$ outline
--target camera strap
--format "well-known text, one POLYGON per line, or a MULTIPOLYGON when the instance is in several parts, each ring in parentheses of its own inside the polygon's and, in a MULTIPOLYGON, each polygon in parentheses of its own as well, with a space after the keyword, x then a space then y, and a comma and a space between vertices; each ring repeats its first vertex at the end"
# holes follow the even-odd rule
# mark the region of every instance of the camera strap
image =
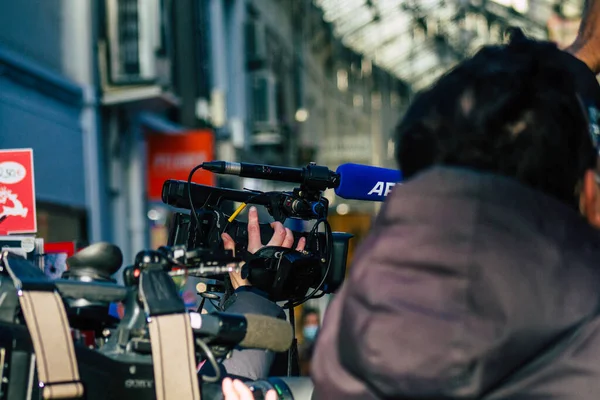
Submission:
POLYGON ((74 349, 72 336, 63 301, 53 282, 47 279, 43 273, 27 263, 11 262, 13 258, 6 251, 3 255, 4 265, 17 291, 22 312, 32 341, 36 362, 39 383, 43 399, 66 399, 79 398, 84 395, 84 387, 80 380, 78 365, 74 349))
POLYGON ((194 340, 189 316, 175 284, 170 276, 162 270, 154 269, 147 269, 141 273, 139 286, 141 299, 146 313, 149 319, 148 323, 152 352, 156 396, 156 400, 201 400, 196 365, 194 340))

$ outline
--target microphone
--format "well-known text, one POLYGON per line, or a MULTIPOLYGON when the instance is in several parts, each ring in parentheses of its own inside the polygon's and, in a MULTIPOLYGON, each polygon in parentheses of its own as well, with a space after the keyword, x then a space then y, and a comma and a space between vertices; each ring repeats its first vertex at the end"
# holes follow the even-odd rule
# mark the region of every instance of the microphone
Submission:
POLYGON ((194 312, 189 312, 191 324, 194 334, 202 338, 210 338, 212 343, 224 345, 238 345, 245 348, 270 350, 276 352, 284 352, 290 348, 293 340, 293 333, 291 325, 285 320, 260 315, 248 314, 215 313, 207 314, 201 314, 194 312))
MULTIPOLYGON (((218 161, 204 162, 202 168, 215 173, 235 175, 252 178, 284 181, 294 183, 304 183, 316 189, 322 190, 333 188, 337 196, 352 200, 383 201, 394 186, 402 181, 402 175, 400 170, 377 167, 351 163, 341 164, 334 173, 326 167, 311 164, 304 168, 292 168, 255 164, 218 161)), ((225 196, 229 199, 243 202, 248 198, 252 197, 255 204, 268 203, 268 199, 256 197, 256 193, 219 188, 206 187, 192 183, 192 195, 201 205, 211 191, 216 196, 225 196)), ((185 191, 183 187, 187 183, 182 181, 166 181, 163 187, 163 202, 180 208, 189 208, 187 196, 182 195, 185 191)))
POLYGON ((325 167, 311 163, 307 167, 297 168, 274 166, 259 164, 243 163, 219 161, 212 161, 202 163, 202 168, 213 173, 233 175, 243 177, 278 181, 303 184, 321 190, 338 187, 339 182, 339 175, 325 167))
POLYGON ((350 163, 346 163, 339 166, 336 171, 340 176, 339 186, 335 188, 335 194, 345 199, 357 200, 380 201, 384 201, 386 197, 393 187, 401 182, 402 178, 401 171, 397 170, 384 168, 350 163))

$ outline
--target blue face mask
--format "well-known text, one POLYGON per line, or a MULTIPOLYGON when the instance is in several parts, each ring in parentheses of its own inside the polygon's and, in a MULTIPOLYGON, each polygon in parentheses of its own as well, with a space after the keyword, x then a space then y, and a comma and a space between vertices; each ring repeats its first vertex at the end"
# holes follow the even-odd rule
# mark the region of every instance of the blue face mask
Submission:
POLYGON ((310 326, 305 326, 303 329, 303 336, 306 340, 310 341, 314 341, 316 337, 319 327, 316 325, 308 325, 310 326))

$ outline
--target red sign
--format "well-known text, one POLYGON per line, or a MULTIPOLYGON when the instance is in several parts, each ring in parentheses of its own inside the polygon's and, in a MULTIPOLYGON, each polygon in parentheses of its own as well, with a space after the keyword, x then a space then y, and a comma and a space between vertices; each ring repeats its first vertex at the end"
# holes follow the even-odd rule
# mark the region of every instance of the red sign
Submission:
POLYGON ((74 255, 77 250, 76 242, 54 242, 52 243, 44 243, 44 272, 47 277, 51 279, 60 279, 64 273, 64 272, 68 270, 68 266, 67 259, 73 255, 74 255))
POLYGON ((0 150, 0 233, 6 234, 37 233, 37 226, 35 196, 34 171, 33 162, 33 153, 32 149, 13 149, 11 150, 0 150))
MULTIPOLYGON (((148 177, 148 198, 153 201, 160 201, 164 182, 170 179, 187 181, 190 171, 196 166, 204 162, 213 160, 214 154, 214 136, 212 131, 206 130, 192 131, 179 134, 171 134, 151 133, 147 134, 148 150, 148 165, 147 169, 148 177)), ((193 177, 192 182, 207 185, 214 186, 215 178, 212 173, 202 170, 197 170, 193 177)))
POLYGON ((44 245, 44 253, 65 253, 69 257, 75 254, 77 250, 76 242, 49 242, 51 243, 46 242, 44 245))

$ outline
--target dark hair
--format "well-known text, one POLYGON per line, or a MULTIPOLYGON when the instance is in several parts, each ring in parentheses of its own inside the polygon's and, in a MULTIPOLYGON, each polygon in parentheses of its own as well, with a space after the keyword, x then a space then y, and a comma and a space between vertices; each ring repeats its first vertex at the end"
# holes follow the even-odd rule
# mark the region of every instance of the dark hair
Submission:
MULTIPOLYGON (((586 111, 579 97, 580 77, 572 71, 581 69, 580 62, 570 55, 559 50, 553 43, 530 40, 519 31, 512 31, 509 45, 486 46, 473 57, 463 62, 444 76, 429 89, 419 94, 396 129, 398 139, 397 158, 404 177, 408 179, 415 174, 434 165, 460 166, 509 176, 571 204, 576 200, 576 188, 586 170, 595 167, 596 156, 589 133, 586 111)), ((585 84, 599 86, 588 68, 585 84)))

